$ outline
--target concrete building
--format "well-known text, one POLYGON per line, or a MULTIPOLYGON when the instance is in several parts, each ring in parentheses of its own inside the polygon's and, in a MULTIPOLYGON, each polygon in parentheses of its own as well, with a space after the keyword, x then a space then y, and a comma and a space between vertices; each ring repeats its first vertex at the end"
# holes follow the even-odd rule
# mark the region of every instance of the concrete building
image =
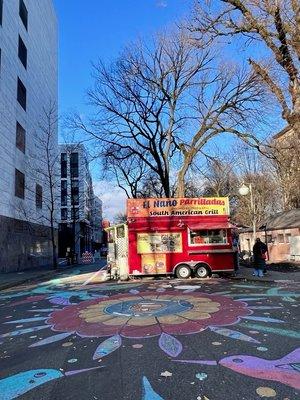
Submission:
POLYGON ((95 195, 93 200, 92 215, 92 244, 93 250, 100 250, 103 239, 102 215, 102 201, 96 196, 95 195))
MULTIPOLYGON (((264 221, 265 229, 260 229, 255 236, 259 237, 264 243, 267 239, 268 244, 269 258, 270 262, 293 261, 300 261, 300 209, 294 209, 289 211, 278 213, 264 221)), ((252 250, 251 241, 252 243, 252 230, 248 229, 241 229, 239 237, 240 239, 240 247, 242 252, 249 254, 252 250)))
MULTIPOLYGON (((50 103, 57 105, 57 54, 58 50, 57 29, 57 20, 52 0, 0 0, 0 172, 0 271, 20 270, 51 263, 51 242, 50 237, 48 212, 43 201, 47 196, 47 189, 42 178, 43 164, 38 164, 41 174, 33 173, 32 168, 41 156, 37 154, 37 138, 40 138, 39 124, 43 115, 43 108, 47 108, 50 103)), ((52 135, 53 149, 57 149, 57 128, 54 123, 52 135)))
POLYGON ((93 208, 94 196, 91 175, 89 169, 87 154, 83 144, 70 143, 59 146, 60 152, 60 212, 59 237, 59 257, 65 257, 68 248, 72 250, 80 257, 84 251, 91 251, 92 247, 92 241, 93 217, 92 212, 93 208))

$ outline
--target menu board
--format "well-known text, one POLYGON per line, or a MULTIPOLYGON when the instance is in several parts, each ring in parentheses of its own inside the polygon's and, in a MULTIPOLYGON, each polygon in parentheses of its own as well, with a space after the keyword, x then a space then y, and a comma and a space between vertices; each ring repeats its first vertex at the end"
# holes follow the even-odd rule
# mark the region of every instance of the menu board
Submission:
POLYGON ((139 254, 164 253, 182 253, 182 236, 181 232, 175 233, 166 232, 168 233, 143 233, 137 234, 137 251, 139 254))

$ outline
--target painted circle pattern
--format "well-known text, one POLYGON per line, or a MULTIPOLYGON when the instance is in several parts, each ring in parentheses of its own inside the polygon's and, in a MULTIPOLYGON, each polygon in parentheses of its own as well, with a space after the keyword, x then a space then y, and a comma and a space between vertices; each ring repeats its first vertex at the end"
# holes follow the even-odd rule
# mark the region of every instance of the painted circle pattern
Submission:
POLYGON ((172 291, 166 291, 162 293, 155 293, 147 291, 137 295, 119 294, 112 296, 108 299, 104 298, 98 298, 82 302, 78 304, 68 306, 61 310, 53 311, 47 321, 54 331, 65 332, 74 332, 83 337, 101 337, 119 334, 124 337, 133 338, 141 338, 159 335, 163 332, 170 334, 190 334, 200 332, 210 326, 224 326, 237 323, 240 318, 252 314, 246 304, 240 301, 236 301, 224 296, 202 293, 184 294, 172 291))

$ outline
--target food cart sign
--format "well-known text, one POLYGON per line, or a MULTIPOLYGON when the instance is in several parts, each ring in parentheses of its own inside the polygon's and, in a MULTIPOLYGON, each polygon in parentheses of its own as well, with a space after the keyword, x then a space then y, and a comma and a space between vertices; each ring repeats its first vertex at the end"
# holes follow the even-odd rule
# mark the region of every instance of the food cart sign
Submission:
POLYGON ((204 197, 200 198, 157 198, 135 199, 127 199, 127 217, 130 218, 142 217, 177 216, 224 215, 229 215, 229 202, 228 197, 204 197))

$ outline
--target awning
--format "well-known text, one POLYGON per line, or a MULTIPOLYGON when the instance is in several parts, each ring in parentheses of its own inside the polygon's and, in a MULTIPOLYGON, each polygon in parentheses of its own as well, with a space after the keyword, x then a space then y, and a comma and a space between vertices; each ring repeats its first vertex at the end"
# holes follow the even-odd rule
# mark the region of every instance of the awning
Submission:
POLYGON ((187 224, 189 229, 192 230, 203 230, 208 229, 206 230, 221 229, 228 229, 235 228, 235 225, 225 221, 226 222, 206 222, 200 223, 202 222, 195 223, 191 223, 187 224))

